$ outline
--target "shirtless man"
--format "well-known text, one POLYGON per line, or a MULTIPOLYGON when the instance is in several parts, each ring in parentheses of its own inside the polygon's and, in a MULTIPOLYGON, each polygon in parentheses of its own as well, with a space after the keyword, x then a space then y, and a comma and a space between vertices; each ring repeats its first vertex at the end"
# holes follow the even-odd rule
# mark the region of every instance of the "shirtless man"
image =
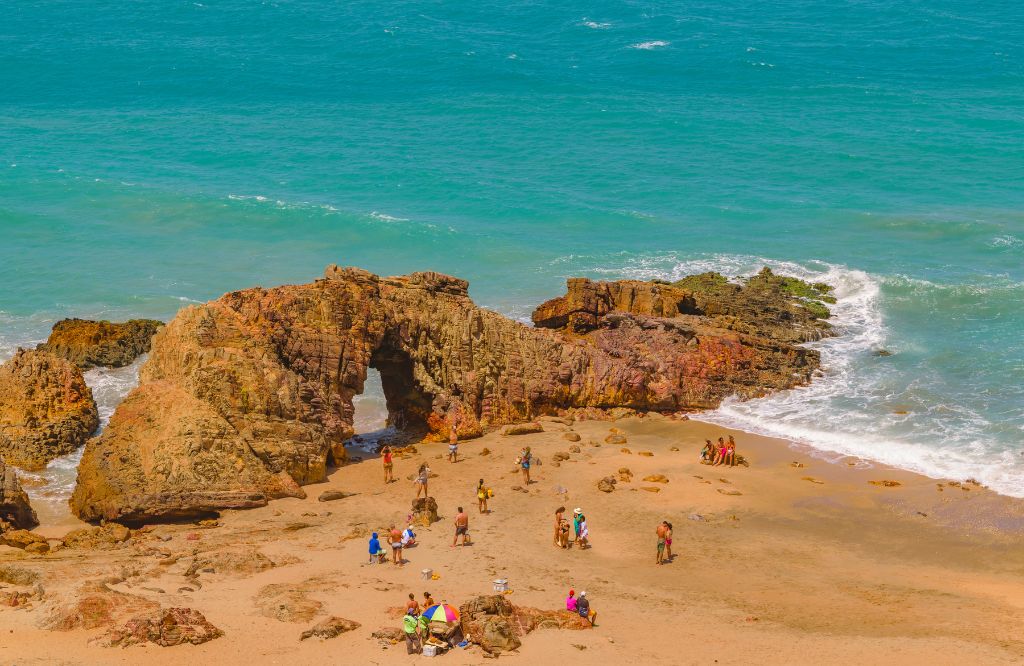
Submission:
POLYGON ((391 447, 386 444, 381 450, 381 456, 383 461, 385 485, 386 484, 394 481, 393 472, 393 453, 391 447))
POLYGON ((462 545, 465 546, 468 538, 468 526, 469 520, 468 515, 464 512, 463 507, 459 506, 458 509, 458 513, 454 520, 455 528, 455 536, 453 539, 452 547, 455 547, 459 537, 462 536, 462 545))
POLYGON ((406 610, 408 614, 415 615, 419 615, 420 607, 419 603, 416 599, 414 593, 408 593, 409 600, 406 604, 406 610))
POLYGON ((457 462, 458 452, 458 430, 459 420, 458 416, 453 417, 453 418, 449 428, 449 452, 448 457, 449 461, 453 463, 457 462))
POLYGON ((389 538, 393 556, 393 563, 399 566, 403 566, 403 560, 402 553, 403 547, 401 533, 393 523, 389 529, 389 538))
POLYGON ((662 564, 665 560, 666 539, 666 535, 668 532, 668 526, 666 521, 664 521, 658 525, 656 532, 658 540, 657 543, 657 549, 656 564, 662 564))

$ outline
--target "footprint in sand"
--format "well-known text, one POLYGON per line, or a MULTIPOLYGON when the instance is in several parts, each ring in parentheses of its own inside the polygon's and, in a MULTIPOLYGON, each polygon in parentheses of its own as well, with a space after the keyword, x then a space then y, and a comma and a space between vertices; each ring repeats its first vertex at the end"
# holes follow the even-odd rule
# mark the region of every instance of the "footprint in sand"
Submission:
POLYGON ((806 476, 801 478, 803 479, 802 480, 808 481, 817 484, 824 484, 824 482, 820 480, 815 479, 814 477, 806 476))

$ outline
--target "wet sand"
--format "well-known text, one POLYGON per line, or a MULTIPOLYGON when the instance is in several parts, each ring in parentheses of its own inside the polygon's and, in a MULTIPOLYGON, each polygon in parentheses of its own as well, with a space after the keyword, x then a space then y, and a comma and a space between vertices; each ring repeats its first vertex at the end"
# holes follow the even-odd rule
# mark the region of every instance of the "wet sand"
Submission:
MULTIPOLYGON (((421 444, 416 455, 396 460, 396 483, 383 485, 380 461, 372 456, 332 472, 328 483, 307 486, 307 500, 279 500, 262 509, 224 514, 218 528, 163 524, 152 532, 169 540, 95 551, 67 550, 40 557, 0 546, 0 565, 12 562, 42 574, 47 598, 27 609, 0 608, 0 663, 177 663, 195 659, 227 664, 412 663, 402 644, 385 648, 370 633, 401 624, 391 609, 402 605, 409 591, 455 604, 491 591, 493 578, 508 578, 515 604, 551 609, 561 608, 568 588, 586 589, 600 618, 593 631, 541 630, 526 636, 519 652, 501 658, 523 663, 619 663, 637 661, 668 664, 827 663, 1021 663, 1024 647, 1024 503, 970 484, 954 485, 852 459, 829 463, 783 441, 732 432, 751 467, 721 468, 697 463, 703 439, 731 433, 715 425, 652 417, 574 423, 581 451, 555 466, 551 455, 571 449, 560 424, 545 423, 545 433, 510 437, 494 434, 461 444, 462 462, 444 461, 445 444, 421 444), (93 641, 104 629, 53 632, 38 627, 83 582, 121 572, 130 574, 112 588, 168 605, 199 609, 226 636, 199 646, 106 648, 93 641), (406 519, 415 490, 408 478, 424 459, 438 476, 429 481, 442 521, 418 530, 421 545, 406 551, 406 566, 366 565, 366 535, 406 519), (324 605, 315 619, 287 623, 261 614, 255 601, 266 585, 310 581, 305 594, 324 605), (230 565, 199 573, 201 590, 178 592, 192 554, 237 554, 258 550, 280 565, 254 573, 230 565), (560 505, 586 510, 593 548, 564 551, 552 545, 553 510, 560 505), (328 641, 299 641, 299 633, 331 614, 361 622, 361 628, 328 641), (663 518, 675 524, 674 562, 655 565, 655 527, 663 518), (451 520, 460 504, 470 513, 473 546, 453 548, 451 520), (541 461, 525 494, 513 459, 528 444, 541 461), (496 492, 489 515, 477 515, 475 486, 481 476, 496 492), (634 477, 609 494, 596 490, 598 480, 628 466, 634 477), (604 442, 612 427, 623 430, 630 454, 604 442), (355 494, 337 502, 317 502, 320 492, 336 489, 355 494), (186 555, 172 566, 160 565, 154 550, 186 555), (422 581, 421 569, 431 568, 441 579, 422 581), (665 475, 669 483, 644 482, 652 473, 665 475), (883 479, 901 484, 890 488, 869 483, 883 479)), ((475 648, 442 656, 445 663, 480 663, 482 652, 475 648)), ((39 530, 52 537, 65 533, 68 525, 49 525, 39 530)))

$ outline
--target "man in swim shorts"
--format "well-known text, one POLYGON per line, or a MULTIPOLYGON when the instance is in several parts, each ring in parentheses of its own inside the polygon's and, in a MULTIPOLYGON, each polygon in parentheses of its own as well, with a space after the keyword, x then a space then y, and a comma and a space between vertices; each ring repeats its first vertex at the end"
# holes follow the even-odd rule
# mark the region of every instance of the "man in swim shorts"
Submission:
POLYGON ((468 515, 464 512, 463 507, 459 506, 458 509, 458 513, 454 520, 455 528, 455 536, 453 539, 452 547, 456 546, 459 536, 462 536, 462 545, 465 546, 468 538, 468 515))

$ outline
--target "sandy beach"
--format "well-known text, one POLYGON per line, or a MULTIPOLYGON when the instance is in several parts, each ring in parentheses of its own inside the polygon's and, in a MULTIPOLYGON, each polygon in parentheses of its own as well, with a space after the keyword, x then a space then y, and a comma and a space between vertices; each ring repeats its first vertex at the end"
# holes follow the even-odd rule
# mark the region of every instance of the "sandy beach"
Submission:
MULTIPOLYGON (((410 663, 423 659, 370 634, 400 626, 400 608, 410 591, 456 605, 491 591, 494 578, 508 578, 512 603, 543 609, 561 609, 568 589, 586 590, 599 617, 592 631, 538 630, 524 637, 521 649, 500 659, 525 663, 591 663, 738 664, 751 663, 1019 663, 1024 657, 1024 503, 969 483, 951 484, 853 459, 827 462, 785 442, 732 431, 751 466, 723 468, 698 464, 704 438, 731 434, 718 426, 651 415, 610 421, 544 422, 544 433, 506 437, 495 433, 462 443, 459 463, 443 460, 444 444, 418 444, 417 453, 396 459, 396 483, 384 485, 380 459, 372 455, 331 472, 328 482, 305 487, 309 498, 276 500, 265 508, 223 513, 217 527, 183 524, 156 525, 107 550, 67 548, 42 557, 0 546, 0 563, 37 573, 45 595, 23 608, 0 607, 0 663, 35 664, 179 663, 198 660, 227 664, 410 663), (100 644, 106 628, 46 630, 88 580, 157 605, 195 608, 225 635, 200 646, 108 648, 100 644), (440 521, 418 531, 419 545, 405 551, 405 566, 367 564, 367 535, 405 521, 415 490, 409 477, 423 460, 431 467, 430 493, 438 502, 440 521), (560 505, 585 509, 593 547, 563 551, 552 544, 553 511, 560 505), (298 640, 303 631, 332 614, 362 625, 331 640, 298 640), (655 565, 655 528, 662 519, 674 523, 674 561, 655 565), (461 504, 469 512, 472 546, 451 548, 452 518, 461 504), (513 459, 527 445, 541 460, 525 493, 513 459), (479 477, 496 491, 487 515, 478 515, 474 491, 479 477), (633 476, 610 493, 599 492, 597 482, 628 467, 633 476), (325 489, 353 493, 339 501, 317 502, 325 489), (613 427, 627 437, 625 446, 604 443, 613 427), (574 454, 563 433, 571 429, 582 437, 574 454), (643 481, 655 473, 667 476, 667 484, 643 481), (440 579, 422 580, 423 568, 431 568, 440 579), (569 459, 554 465, 556 452, 569 453, 569 459)), ((480 663, 482 651, 474 647, 440 656, 446 664, 480 663)), ((73 525, 44 523, 39 533, 59 538, 73 525)), ((25 588, 3 581, 0 596, 25 588)))

